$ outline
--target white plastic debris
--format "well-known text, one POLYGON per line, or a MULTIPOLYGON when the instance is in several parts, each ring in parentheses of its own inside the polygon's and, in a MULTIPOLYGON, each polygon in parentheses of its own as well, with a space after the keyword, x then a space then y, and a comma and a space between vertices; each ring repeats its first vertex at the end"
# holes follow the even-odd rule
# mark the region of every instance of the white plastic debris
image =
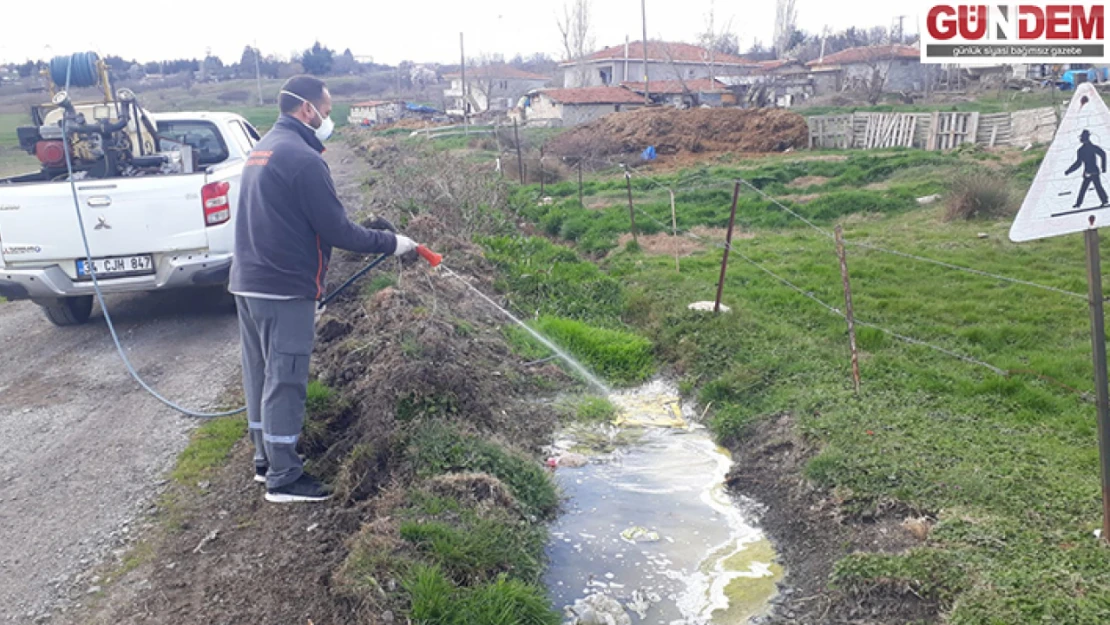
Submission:
POLYGON ((659 542, 660 536, 657 532, 651 531, 645 528, 636 526, 638 527, 631 527, 622 531, 620 535, 622 539, 629 543, 646 542, 659 542))
MULTIPOLYGON (((716 302, 700 301, 690 304, 688 307, 689 310, 708 312, 713 312, 716 302)), ((720 307, 721 312, 730 312, 731 308, 723 304, 720 307)))

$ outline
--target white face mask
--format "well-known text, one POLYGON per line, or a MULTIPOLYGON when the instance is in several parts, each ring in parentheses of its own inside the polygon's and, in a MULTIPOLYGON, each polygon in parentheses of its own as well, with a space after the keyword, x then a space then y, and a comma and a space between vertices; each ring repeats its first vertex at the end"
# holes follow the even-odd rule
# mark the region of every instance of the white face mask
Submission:
POLYGON ((321 117, 321 126, 313 128, 309 125, 314 131, 316 138, 322 142, 326 141, 331 135, 334 129, 334 123, 330 117, 324 117, 315 106, 313 103, 294 93, 282 89, 281 93, 295 98, 310 105, 317 116, 321 117))

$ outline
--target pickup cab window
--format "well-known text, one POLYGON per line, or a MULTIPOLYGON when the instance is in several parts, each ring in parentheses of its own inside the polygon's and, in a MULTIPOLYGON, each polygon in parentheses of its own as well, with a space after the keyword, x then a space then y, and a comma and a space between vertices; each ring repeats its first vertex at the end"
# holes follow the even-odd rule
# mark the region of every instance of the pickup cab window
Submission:
POLYGON ((243 154, 250 154, 255 143, 243 124, 237 120, 232 120, 227 122, 229 129, 231 135, 239 146, 243 154))
POLYGON ((217 126, 211 122, 198 120, 191 121, 158 121, 157 125, 159 142, 161 150, 172 149, 174 144, 186 144, 192 147, 196 154, 198 165, 211 165, 219 163, 229 158, 229 150, 217 126))

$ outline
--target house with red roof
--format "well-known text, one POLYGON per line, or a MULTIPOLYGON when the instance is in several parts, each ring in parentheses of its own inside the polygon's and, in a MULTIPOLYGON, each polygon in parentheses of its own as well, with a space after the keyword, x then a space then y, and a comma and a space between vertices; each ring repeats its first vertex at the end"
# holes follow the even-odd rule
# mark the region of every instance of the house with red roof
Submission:
POLYGON ((646 105, 644 96, 622 87, 612 86, 597 86, 580 88, 560 88, 538 89, 528 94, 522 107, 512 112, 518 120, 532 124, 554 126, 571 126, 591 121, 612 113, 638 109, 646 105))
POLYGON ((461 72, 449 73, 443 77, 451 82, 444 92, 447 114, 458 117, 488 113, 507 112, 515 106, 521 98, 531 91, 546 86, 552 79, 548 76, 524 71, 505 64, 490 64, 466 69, 466 77, 465 86, 461 72))
POLYGON ((867 91, 877 86, 881 92, 916 92, 925 90, 929 72, 921 62, 919 49, 915 46, 894 44, 850 48, 807 63, 818 94, 848 90, 867 91))
POLYGON ((568 60, 560 64, 564 86, 573 88, 601 86, 614 86, 629 82, 644 82, 646 75, 649 91, 652 82, 686 80, 741 75, 754 71, 758 65, 743 58, 684 43, 657 41, 647 41, 647 62, 645 67, 645 44, 638 41, 605 48, 591 54, 580 60, 568 60))
MULTIPOLYGON (((653 101, 681 108, 686 108, 700 106, 722 106, 726 96, 730 95, 728 87, 718 79, 700 78, 686 80, 658 81, 647 86, 642 82, 623 82, 620 86, 643 96, 650 89, 650 95, 653 101)), ((729 103, 735 103, 734 97, 729 103)))

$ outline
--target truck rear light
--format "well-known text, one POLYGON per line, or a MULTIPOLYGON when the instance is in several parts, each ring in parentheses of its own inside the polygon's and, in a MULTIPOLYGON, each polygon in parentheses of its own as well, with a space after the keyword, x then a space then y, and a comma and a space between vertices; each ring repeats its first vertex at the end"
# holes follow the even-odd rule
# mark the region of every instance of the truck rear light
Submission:
POLYGON ((211 226, 222 224, 230 220, 231 211, 229 195, 230 185, 227 181, 206 184, 202 189, 202 199, 206 225, 211 226))

